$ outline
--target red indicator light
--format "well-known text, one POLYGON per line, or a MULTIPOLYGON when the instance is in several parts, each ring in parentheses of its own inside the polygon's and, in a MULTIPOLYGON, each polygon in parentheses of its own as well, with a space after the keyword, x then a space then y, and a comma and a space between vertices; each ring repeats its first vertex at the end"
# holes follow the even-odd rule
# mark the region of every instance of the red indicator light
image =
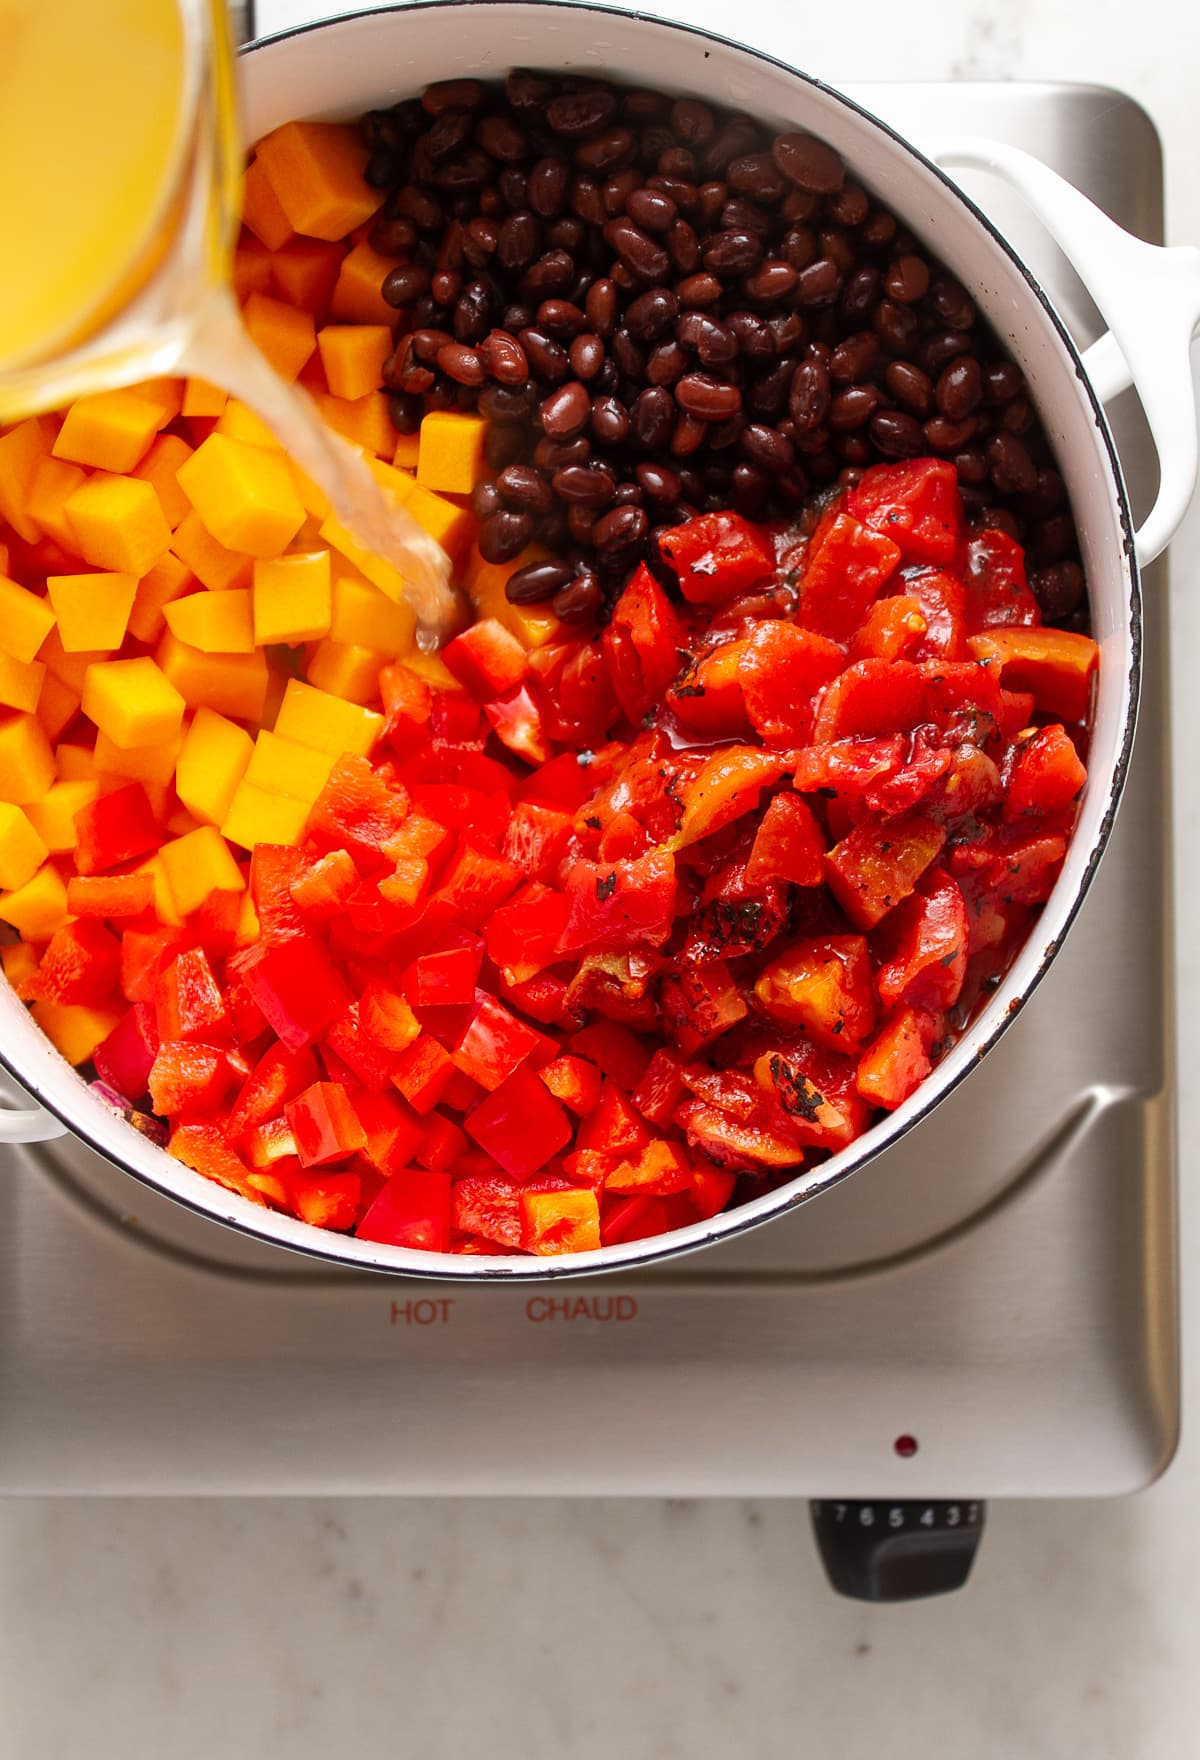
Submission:
POLYGON ((918 1448, 918 1441, 913 1435, 905 1433, 897 1437, 894 1442, 894 1451, 901 1459, 909 1459, 916 1455, 918 1448))

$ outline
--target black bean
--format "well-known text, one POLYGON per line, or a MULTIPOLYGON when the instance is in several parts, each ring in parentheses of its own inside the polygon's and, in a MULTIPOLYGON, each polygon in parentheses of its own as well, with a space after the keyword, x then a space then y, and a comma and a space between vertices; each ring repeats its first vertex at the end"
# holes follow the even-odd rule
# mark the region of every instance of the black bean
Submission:
POLYGON ((516 337, 504 330, 494 328, 480 343, 477 351, 489 376, 501 384, 514 387, 525 384, 529 373, 529 363, 524 349, 516 337))
POLYGON ((859 324, 865 321, 880 298, 882 279, 878 270, 870 265, 856 269, 848 275, 843 284, 839 300, 839 309, 847 323, 859 324))
POLYGON ((513 462, 498 473, 495 487, 506 506, 536 514, 548 512, 553 505, 553 496, 549 486, 533 466, 513 462))
POLYGON ((634 548, 644 540, 648 527, 647 515, 641 507, 622 506, 614 508, 597 520, 592 530, 592 540, 600 556, 611 555, 634 548))
POLYGON ((530 150, 528 137, 510 118, 494 115, 481 119, 477 125, 475 135, 476 142, 490 157, 505 164, 519 162, 528 156, 530 150))
POLYGON ((1085 581, 1082 569, 1078 563, 1069 561, 1035 571, 1030 578, 1030 585, 1046 619, 1052 622, 1063 621, 1076 611, 1083 599, 1085 581))
POLYGON ((867 385, 852 385, 835 393, 831 400, 828 418, 829 426, 835 433, 842 434, 857 430, 864 426, 878 408, 880 400, 877 388, 867 385))
POLYGON ((701 246, 699 236, 689 221, 679 217, 666 234, 666 246, 671 265, 676 274, 684 277, 693 275, 701 266, 701 246))
POLYGON ((879 304, 872 315, 872 326, 886 348, 894 355, 906 358, 910 357, 918 335, 918 320, 911 307, 884 298, 879 304))
POLYGON ((817 429, 825 422, 830 404, 830 381, 828 369, 817 361, 810 360, 799 363, 792 376, 789 398, 789 412, 798 429, 812 431, 817 429))
POLYGON ((841 284, 841 274, 834 262, 827 258, 819 258, 798 273, 795 292, 797 303, 803 308, 815 308, 829 306, 837 299, 841 284))
POLYGON ((1037 487, 1037 469, 1024 442, 1015 435, 1005 431, 994 434, 986 446, 986 456, 992 481, 1002 493, 1028 493, 1037 487))
POLYGON ((626 308, 625 323, 634 337, 642 341, 655 340, 674 323, 680 309, 678 296, 669 288, 657 287, 647 290, 634 298, 626 308))
POLYGON ((708 374, 692 372, 684 375, 675 386, 675 400, 686 413, 703 422, 720 421, 741 409, 742 393, 738 386, 718 380, 708 374))
POLYGON ((418 432, 423 412, 423 405, 419 396, 407 394, 400 391, 391 391, 388 397, 389 416, 398 433, 411 434, 418 432))
POLYGON ((795 460, 794 446, 775 428, 763 424, 751 423, 744 428, 739 441, 740 450, 748 462, 770 477, 780 476, 793 468, 795 460))
POLYGON ((816 194, 833 194, 842 188, 845 180, 845 167, 836 152, 814 136, 793 131, 776 137, 771 149, 774 162, 789 181, 803 189, 816 194))
POLYGON ((931 277, 928 265, 922 258, 912 254, 904 254, 893 259, 884 278, 884 287, 889 298, 905 305, 916 304, 929 290, 931 277))
POLYGON ((427 115, 437 118, 449 110, 473 110, 482 107, 488 91, 481 81, 468 78, 457 78, 434 83, 424 89, 420 102, 427 115))
POLYGON ((532 539, 534 531, 534 521, 529 513, 499 510, 481 524, 478 540, 478 547, 483 558, 490 563, 501 563, 511 560, 521 552, 532 539))
POLYGON ((919 456, 925 449, 925 440, 920 424, 912 417, 901 412, 880 410, 870 418, 870 437, 879 450, 888 458, 903 458, 919 456))
POLYGON ((741 275, 753 269, 761 259, 763 253, 761 240, 754 232, 723 230, 710 236, 702 245, 701 258, 704 268, 713 274, 725 278, 741 275))
POLYGON ((643 463, 636 466, 636 478, 646 497, 654 503, 671 504, 678 501, 681 491, 681 481, 678 473, 660 464, 643 463))
POLYGON ((555 385, 565 379, 569 371, 569 359, 565 350, 549 335, 533 326, 527 326, 519 332, 518 339, 526 354, 532 371, 536 376, 555 385))
POLYGON ((770 153, 753 153, 734 158, 726 166, 725 179, 731 189, 749 196, 757 203, 771 203, 779 200, 788 189, 788 182, 770 153))
POLYGON ((905 410, 917 417, 926 418, 934 406, 934 388, 929 376, 912 362, 901 360, 896 360, 889 363, 884 375, 884 382, 888 391, 905 410))
POLYGON ((478 394, 478 410, 492 422, 503 424, 522 422, 530 416, 537 402, 527 387, 519 389, 500 384, 494 384, 486 387, 478 394))
POLYGON ((368 242, 373 250, 384 257, 403 257, 410 253, 416 242, 416 230, 410 221, 403 219, 390 219, 385 217, 374 222, 368 236, 368 242))
POLYGON ((594 398, 591 411, 591 430, 596 440, 603 445, 614 446, 622 444, 629 435, 631 427, 630 412, 622 401, 609 392, 594 398))
POLYGON ((410 305, 429 289, 431 278, 429 270, 419 263, 415 262, 401 265, 389 272, 382 285, 382 295, 386 302, 399 309, 410 305))
POLYGON ((873 332, 865 331, 848 336, 832 351, 829 362, 830 379, 839 384, 853 384, 869 376, 879 360, 881 351, 879 340, 873 332))
POLYGON ((782 259, 772 258, 764 261, 739 283, 743 294, 756 303, 774 303, 787 297, 797 285, 798 271, 782 259))
POLYGON ((640 185, 640 174, 632 167, 608 176, 603 186, 602 194, 605 211, 608 217, 617 217, 625 213, 628 198, 640 185))
POLYGON ((923 431, 927 444, 933 451, 956 453, 974 437, 978 426, 976 418, 970 416, 958 421, 953 421, 944 416, 937 416, 923 423, 923 431))
POLYGON ((683 141, 693 146, 702 145, 713 137, 717 126, 716 119, 711 109, 699 99, 682 98, 675 101, 671 111, 670 123, 672 131, 683 141))
POLYGON ((748 361, 755 363, 764 363, 773 359, 776 353, 774 336, 767 321, 757 314, 739 310, 729 314, 725 321, 726 328, 735 339, 739 355, 748 361))
POLYGON ((960 422, 973 413, 980 403, 983 395, 983 375, 979 360, 973 355, 967 354, 951 362, 938 377, 935 394, 939 411, 952 422, 960 422))
POLYGON ((651 235, 641 230, 628 217, 618 217, 607 222, 604 228, 604 238, 636 280, 647 282, 662 281, 666 276, 671 263, 666 252, 651 235))
POLYGON ((676 419, 676 410, 673 397, 665 387, 651 387, 640 393, 630 411, 632 437, 641 450, 658 453, 669 441, 676 419))
POLYGON ((510 70, 506 78, 505 93, 508 103, 517 110, 540 111, 553 95, 555 89, 553 80, 545 75, 526 69, 519 68, 510 70))
POLYGON ((580 434, 564 439, 558 439, 544 434, 534 448, 533 461, 538 469, 550 475, 559 469, 567 466, 586 463, 591 454, 591 444, 586 435, 580 434))
POLYGON ((505 594, 510 602, 518 604, 537 603, 553 597, 572 579, 573 572, 570 564, 550 559, 529 564, 510 575, 505 586, 505 594))
POLYGON ((587 332, 574 336, 569 349, 570 367, 576 378, 585 383, 596 377, 605 361, 605 350, 603 342, 594 333, 587 332))
POLYGON ((607 340, 612 334, 616 321, 618 303, 616 285, 611 279, 601 278, 592 283, 585 300, 586 318, 592 329, 602 340, 607 340))
POLYGON ((658 190, 640 187, 630 193, 625 204, 627 216, 643 231, 654 233, 668 233, 678 216, 678 204, 668 195, 658 190))
POLYGON ((690 364, 686 353, 677 341, 672 340, 655 347, 648 356, 645 369, 646 381, 653 386, 675 385, 690 364))
POLYGON ((593 573, 581 573, 557 592, 552 600, 552 609, 561 622, 569 624, 585 622, 591 619, 599 609, 603 599, 603 591, 598 577, 593 573))
POLYGON ((591 400, 585 387, 574 379, 553 392, 541 403, 539 414, 544 433, 557 440, 572 438, 586 426, 591 410, 591 400))
POLYGON ((984 372, 985 392, 988 402, 994 404, 1003 404, 1015 397, 1022 391, 1024 384, 1023 375, 1015 363, 1007 361, 991 363, 984 372))
POLYGON ((682 305, 695 309, 705 308, 714 304, 720 299, 723 291, 722 285, 715 275, 705 272, 688 275, 678 283, 676 290, 682 305))
POLYGON ((550 99, 545 108, 545 120, 553 132, 571 139, 580 139, 595 132, 611 121, 617 110, 617 99, 613 92, 603 87, 595 87, 587 91, 563 94, 550 99))
POLYGON ((563 501, 595 510, 602 509, 612 503, 616 490, 616 480, 611 470, 602 465, 566 465, 556 471, 552 480, 553 490, 563 501))
POLYGON ((974 304, 961 286, 948 278, 942 277, 934 282, 930 290, 930 302, 941 324, 950 330, 961 331, 969 329, 974 325, 977 316, 974 304))

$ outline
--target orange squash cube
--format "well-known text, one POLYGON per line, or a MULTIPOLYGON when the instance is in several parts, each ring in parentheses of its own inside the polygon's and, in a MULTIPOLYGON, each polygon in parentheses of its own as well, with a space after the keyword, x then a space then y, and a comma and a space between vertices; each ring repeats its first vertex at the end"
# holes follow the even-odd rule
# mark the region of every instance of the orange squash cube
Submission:
POLYGON ((382 256, 364 241, 355 245, 341 263, 330 306, 331 316, 339 321, 395 327, 399 313, 382 297, 381 286, 388 273, 397 266, 397 259, 382 256))
POLYGON ((184 697, 154 660, 145 655, 131 658, 100 661, 89 666, 85 677, 82 698, 82 712, 117 745, 126 749, 170 742, 179 734, 185 709, 184 697))
POLYGON ((54 756, 44 729, 32 712, 0 712, 0 799, 22 806, 40 799, 56 780, 54 756))
POLYGON ((27 663, 35 658, 55 622, 53 609, 45 599, 0 574, 0 649, 27 663))
POLYGON ((269 793, 243 780, 236 790, 229 812, 222 826, 222 833, 231 842, 249 850, 262 843, 294 845, 301 840, 311 805, 306 801, 285 795, 269 793))
POLYGON ((24 420, 0 437, 0 518, 8 522, 22 539, 35 544, 39 535, 39 528, 27 509, 33 481, 39 464, 49 453, 54 433, 46 417, 24 420))
POLYGON ((66 923, 68 916, 65 882, 52 862, 46 862, 27 882, 0 898, 0 919, 9 923, 28 941, 39 942, 48 941, 55 931, 66 923))
POLYGON ((353 127, 333 123, 294 121, 284 124, 258 142, 257 157, 294 231, 319 239, 339 241, 373 216, 382 202, 382 194, 366 184, 363 177, 369 153, 353 127))
POLYGON ((46 671, 37 701, 36 714, 48 737, 52 742, 57 740, 79 711, 81 704, 81 693, 46 671))
POLYGON ((170 416, 163 417, 161 404, 143 397, 135 390, 119 389, 82 397, 69 407, 52 449, 55 458, 115 473, 131 472, 146 453, 157 431, 170 416))
POLYGON ((172 552, 202 585, 212 591, 231 590, 249 585, 253 566, 251 558, 220 543, 207 529, 196 512, 192 510, 182 521, 172 540, 172 552))
POLYGON ((392 330, 386 325, 355 325, 337 324, 325 326, 318 334, 317 343, 330 392, 337 397, 353 401, 379 389, 382 383, 382 365, 393 350, 392 330))
POLYGON ((190 503, 176 481, 178 470, 192 454, 193 448, 179 436, 172 434, 160 434, 155 439, 134 474, 151 485, 156 493, 169 527, 174 530, 190 511, 190 503))
POLYGON ((266 657, 259 649, 249 654, 205 654, 180 640, 168 629, 157 646, 156 659, 164 674, 192 709, 208 708, 233 719, 257 723, 261 721, 271 673, 266 657))
POLYGON ((220 825, 227 816, 235 792, 245 773, 255 748, 249 734, 226 717, 206 708, 199 708, 185 735, 176 766, 175 785, 179 800, 199 822, 220 825))
POLYGON ((295 644, 319 639, 329 633, 332 615, 332 588, 329 550, 322 550, 257 561, 254 568, 253 601, 253 640, 260 645, 279 643, 295 644))
POLYGON ((30 881, 50 852, 47 845, 23 810, 12 803, 0 802, 0 887, 7 891, 18 889, 30 881))
POLYGON ((469 495, 483 477, 485 469, 484 448, 487 426, 483 417, 452 411, 430 411, 422 420, 419 435, 419 452, 416 473, 416 482, 432 491, 448 494, 469 495))
POLYGON ((272 254, 271 262, 271 290, 290 304, 305 309, 320 322, 326 313, 346 247, 340 242, 335 243, 297 236, 284 248, 272 254))
POLYGON ((64 504, 66 516, 75 534, 79 555, 96 568, 142 577, 161 559, 171 544, 171 532, 157 495, 150 483, 140 478, 98 471, 72 493, 64 504))
POLYGON ((241 891, 245 885, 245 879, 225 839, 215 827, 205 825, 165 843, 158 852, 178 911, 185 918, 215 891, 241 891))
POLYGON ((255 648, 251 595, 247 588, 224 592, 202 592, 175 599, 163 607, 166 625, 179 640, 206 654, 251 654, 255 648))
POLYGON ((167 604, 195 590, 199 584, 196 576, 174 552, 169 552, 138 582, 134 602, 129 619, 129 631, 136 639, 149 643, 157 640, 165 626, 164 611, 167 604))
POLYGON ((99 796, 101 783, 93 776, 87 778, 63 779, 53 783, 39 800, 26 804, 25 812, 52 854, 65 854, 77 848, 79 838, 74 817, 99 796))
POLYGON ((268 251, 277 251, 293 237, 294 230, 281 205, 263 166, 255 159, 248 165, 244 175, 241 218, 243 224, 268 251))
POLYGON ((304 524, 305 510, 296 492, 286 463, 280 455, 215 434, 209 436, 179 471, 178 480, 210 534, 224 547, 256 557, 272 556, 283 550, 304 524))
POLYGON ((46 673, 45 664, 39 661, 23 662, 0 651, 0 705, 30 713, 37 711, 46 673))
POLYGON ((118 650, 124 640, 138 585, 137 578, 130 574, 109 572, 74 575, 52 575, 47 577, 47 594, 57 620, 59 638, 66 653, 118 650))
POLYGON ((28 511, 43 533, 68 552, 77 553, 77 538, 65 512, 65 501, 86 479, 86 473, 80 466, 48 456, 39 462, 29 492, 28 511))
POLYGON ((315 324, 311 313, 265 295, 254 293, 246 300, 242 313, 246 330, 281 377, 294 382, 316 348, 315 324))

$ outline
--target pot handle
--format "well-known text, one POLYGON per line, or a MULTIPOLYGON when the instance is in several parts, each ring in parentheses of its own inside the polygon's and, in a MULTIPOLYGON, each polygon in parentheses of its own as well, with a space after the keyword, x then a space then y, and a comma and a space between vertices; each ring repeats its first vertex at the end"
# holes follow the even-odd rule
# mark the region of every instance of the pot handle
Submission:
POLYGON ((925 149, 938 166, 986 171, 998 176, 1024 196, 1074 266, 1110 329, 1083 354, 1083 363, 1097 396, 1104 403, 1132 384, 1139 396, 1158 452, 1160 478, 1156 502, 1135 537, 1137 560, 1143 567, 1162 552, 1182 520, 1195 490, 1198 462, 1197 419, 1190 360, 1191 341, 1200 324, 1200 249, 1153 246, 1125 231, 1088 198, 1035 157, 1013 146, 984 139, 958 138, 934 142, 925 149))
POLYGON ((67 1134, 67 1127, 53 1115, 39 1108, 19 1109, 0 1107, 0 1144, 26 1144, 51 1140, 67 1134))

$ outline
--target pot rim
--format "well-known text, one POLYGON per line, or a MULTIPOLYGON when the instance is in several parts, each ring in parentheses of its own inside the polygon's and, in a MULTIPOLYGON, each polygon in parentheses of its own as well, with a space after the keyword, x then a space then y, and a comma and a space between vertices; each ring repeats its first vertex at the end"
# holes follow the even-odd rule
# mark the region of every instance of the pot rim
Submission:
MULTIPOLYGON (((966 1079, 1005 1033, 1039 985, 1087 897, 1107 845, 1126 782, 1137 720, 1142 668, 1142 595, 1132 516, 1122 468, 1105 411, 1085 369, 1077 346, 1035 275, 998 227, 939 165, 887 122, 846 94, 766 51, 697 25, 589 0, 400 0, 390 5, 351 11, 297 25, 242 45, 239 60, 299 37, 380 17, 410 13, 459 12, 509 6, 612 18, 688 35, 765 64, 848 110, 885 136, 891 147, 911 156, 952 195, 1015 268, 1052 328, 1090 406, 1108 468, 1106 487, 1113 493, 1122 540, 1130 653, 1125 714, 1105 804, 1090 852, 1057 934, 1044 944, 1035 969, 967 1059, 939 1084, 936 1068, 917 1091, 936 1089, 906 1117, 904 1108, 877 1121, 855 1143, 765 1195, 678 1230, 580 1254, 540 1259, 422 1253, 362 1240, 359 1246, 412 1259, 402 1264, 347 1252, 332 1244, 358 1240, 298 1223, 295 1239, 246 1215, 219 1212, 223 1188, 214 1184, 211 1206, 121 1159, 122 1170, 191 1211, 267 1244, 354 1270, 435 1282, 533 1283, 638 1270, 731 1239, 792 1212, 844 1182, 914 1130, 966 1079)), ((8 1050, 0 1045, 0 1064, 76 1137, 107 1160, 117 1159, 96 1137, 44 1093, 39 1082, 16 1070, 8 1050)))

